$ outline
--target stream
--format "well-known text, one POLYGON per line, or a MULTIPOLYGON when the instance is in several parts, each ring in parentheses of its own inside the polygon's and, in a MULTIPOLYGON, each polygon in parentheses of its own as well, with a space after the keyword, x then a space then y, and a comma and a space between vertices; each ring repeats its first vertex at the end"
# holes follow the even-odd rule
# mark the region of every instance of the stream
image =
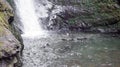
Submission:
MULTIPOLYGON (((22 28, 23 33, 22 36, 24 43, 23 57, 22 59, 23 63, 23 67, 120 67, 120 38, 118 37, 113 37, 109 35, 102 34, 84 33, 71 33, 73 32, 69 33, 66 34, 53 32, 43 30, 42 27, 41 23, 43 22, 42 19, 45 19, 49 14, 48 8, 52 8, 51 5, 51 3, 46 0, 44 1, 40 0, 39 9, 36 10, 34 0, 15 0, 16 6, 16 11, 18 15, 19 19, 23 25, 23 30, 22 28), (43 3, 47 3, 47 5, 45 4, 43 3), (37 10, 38 12, 38 13, 36 12, 37 10)), ((55 13, 58 11, 54 11, 55 13)))

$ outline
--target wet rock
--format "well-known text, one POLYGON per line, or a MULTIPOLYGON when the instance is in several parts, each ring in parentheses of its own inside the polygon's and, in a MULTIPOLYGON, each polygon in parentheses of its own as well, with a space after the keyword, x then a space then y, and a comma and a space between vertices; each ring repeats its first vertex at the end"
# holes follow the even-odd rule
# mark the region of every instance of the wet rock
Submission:
POLYGON ((120 0, 116 0, 119 5, 120 5, 120 0))
POLYGON ((67 39, 64 38, 60 40, 65 41, 74 41, 74 39, 72 38, 65 38, 67 39))
MULTIPOLYGON (((54 16, 56 17, 54 18, 52 18, 49 22, 48 28, 51 28, 51 30, 56 30, 73 31, 87 32, 104 33, 112 33, 113 30, 111 29, 114 28, 117 30, 120 28, 119 22, 120 20, 119 16, 120 16, 119 12, 119 8, 120 8, 118 4, 116 4, 120 2, 118 0, 104 1, 94 0, 96 1, 89 1, 89 3, 87 1, 81 0, 71 1, 59 0, 53 1, 55 0, 50 1, 52 0, 49 1, 55 4, 55 6, 59 6, 61 8, 57 8, 55 9, 61 10, 61 11, 53 15, 50 15, 49 19, 50 18, 54 16), (111 31, 107 31, 107 29, 110 29, 111 31), (87 5, 89 4, 89 6, 87 5), (100 5, 97 5, 98 4, 100 5), (101 29, 102 28, 104 29, 101 29)), ((54 11, 54 9, 52 9, 50 14, 52 14, 52 11, 54 11)))
POLYGON ((60 39, 63 41, 67 41, 67 39, 60 39))
POLYGON ((11 15, 10 18, 8 20, 9 24, 13 24, 12 23, 14 19, 13 15, 12 17, 11 15))
POLYGON ((46 46, 50 46, 49 42, 48 44, 47 42, 46 46))
POLYGON ((77 40, 86 40, 88 38, 84 37, 82 38, 77 38, 77 40))
MULTIPOLYGON (((21 45, 20 45, 20 42, 12 34, 9 30, 6 29, 3 30, 6 31, 6 33, 0 37, 0 59, 3 59, 3 58, 16 57, 21 52, 21 45), (9 39, 9 38, 11 38, 9 39), (10 40, 11 39, 11 40, 10 40)), ((9 66, 6 66, 9 67, 9 66)))
POLYGON ((73 40, 75 39, 71 38, 67 41, 75 41, 73 40))
POLYGON ((46 48, 46 46, 42 46, 42 48, 46 48))
POLYGON ((20 56, 21 48, 21 44, 15 37, 12 32, 11 26, 8 24, 11 24, 13 22, 14 18, 12 9, 10 5, 4 0, 0 0, 0 5, 1 3, 0 10, 0 67, 19 67, 20 64, 21 66, 21 60, 20 62, 21 54, 20 56))

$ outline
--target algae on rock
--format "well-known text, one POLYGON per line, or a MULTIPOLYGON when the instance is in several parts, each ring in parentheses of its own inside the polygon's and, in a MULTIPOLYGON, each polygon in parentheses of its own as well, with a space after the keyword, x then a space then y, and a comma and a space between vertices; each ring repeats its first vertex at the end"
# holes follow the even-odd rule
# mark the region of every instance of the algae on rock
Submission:
POLYGON ((54 22, 50 24, 52 25, 48 25, 48 29, 50 27, 54 28, 59 27, 58 29, 64 28, 68 28, 69 30, 74 29, 78 31, 78 30, 83 31, 90 31, 94 32, 95 30, 101 32, 99 29, 101 29, 105 31, 106 32, 115 32, 115 33, 119 32, 120 28, 120 7, 118 3, 117 4, 117 0, 48 0, 50 1, 56 5, 61 6, 63 11, 59 13, 58 13, 56 18, 52 20, 54 22), (116 32, 114 31, 115 29, 116 31, 116 32))
POLYGON ((12 31, 11 28, 10 23, 14 20, 9 19, 12 17, 14 17, 12 8, 11 7, 7 2, 6 0, 0 0, 0 67, 14 67, 17 65, 14 65, 18 63, 20 59, 18 59, 18 55, 20 58, 19 54, 21 50, 21 44, 20 43, 15 37, 11 31, 12 31))

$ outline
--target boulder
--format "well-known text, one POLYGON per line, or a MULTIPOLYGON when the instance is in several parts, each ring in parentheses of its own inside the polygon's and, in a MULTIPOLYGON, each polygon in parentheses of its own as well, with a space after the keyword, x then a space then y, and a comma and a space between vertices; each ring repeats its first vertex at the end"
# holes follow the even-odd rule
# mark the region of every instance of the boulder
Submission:
POLYGON ((20 54, 21 50, 22 46, 21 48, 21 43, 17 40, 15 36, 13 35, 11 26, 9 25, 13 22, 14 18, 13 11, 9 4, 5 1, 7 0, 0 0, 0 67, 17 67, 21 66, 20 59, 21 55, 20 54))

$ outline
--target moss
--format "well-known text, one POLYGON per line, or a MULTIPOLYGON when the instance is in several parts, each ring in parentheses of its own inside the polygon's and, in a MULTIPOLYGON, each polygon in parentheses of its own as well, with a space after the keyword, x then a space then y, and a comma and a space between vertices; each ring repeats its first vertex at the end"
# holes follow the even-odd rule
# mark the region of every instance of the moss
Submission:
POLYGON ((0 27, 0 36, 1 38, 4 34, 4 31, 2 27, 0 27))
POLYGON ((11 0, 6 0, 10 3, 11 3, 11 0))
POLYGON ((3 12, 0 12, 0 37, 4 36, 6 33, 5 32, 5 28, 9 29, 9 26, 7 21, 3 12))
POLYGON ((9 6, 4 3, 0 0, 0 6, 1 4, 0 9, 0 36, 3 36, 4 32, 5 34, 4 30, 5 28, 10 30, 10 27, 8 23, 8 20, 10 16, 13 16, 12 10, 9 8, 9 6))
POLYGON ((117 24, 117 27, 120 27, 120 21, 119 23, 120 19, 120 9, 118 4, 117 6, 117 3, 113 0, 81 0, 81 4, 79 4, 79 5, 83 4, 82 5, 81 9, 83 6, 84 9, 91 12, 91 14, 89 15, 85 14, 87 15, 82 15, 82 13, 79 17, 79 15, 75 15, 77 16, 73 18, 69 18, 68 21, 70 24, 75 24, 76 22, 77 21, 82 20, 88 23, 95 25, 97 24, 98 26, 99 24, 102 25, 103 23, 103 26, 109 24, 107 25, 111 24, 109 25, 113 24, 114 27, 114 23, 117 24))
POLYGON ((0 47, 3 46, 4 43, 2 42, 0 42, 0 47))
POLYGON ((68 20, 70 24, 74 24, 76 20, 75 18, 72 18, 68 20))
POLYGON ((10 25, 8 24, 8 20, 10 16, 14 16, 13 15, 12 11, 7 4, 4 4, 6 3, 1 0, 0 1, 0 37, 7 35, 6 34, 6 29, 9 29, 10 31, 10 25))
POLYGON ((8 20, 7 22, 6 17, 4 13, 2 12, 0 12, 0 23, 1 21, 0 25, 3 26, 7 27, 8 29, 8 20))

